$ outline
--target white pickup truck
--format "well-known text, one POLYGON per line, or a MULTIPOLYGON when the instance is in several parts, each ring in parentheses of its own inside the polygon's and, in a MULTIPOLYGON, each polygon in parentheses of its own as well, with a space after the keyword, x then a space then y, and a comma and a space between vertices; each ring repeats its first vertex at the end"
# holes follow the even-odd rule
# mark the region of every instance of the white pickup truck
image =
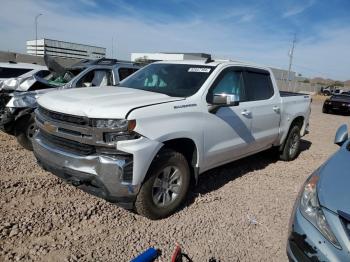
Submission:
POLYGON ((273 147, 279 150, 281 159, 288 161, 296 158, 299 152, 300 137, 307 133, 311 99, 309 95, 279 92, 270 68, 235 62, 210 61, 191 61, 159 62, 148 65, 120 83, 118 88, 103 87, 98 89, 57 91, 41 96, 38 101, 39 106, 36 112, 36 121, 39 128, 33 141, 34 151, 39 164, 45 169, 62 178, 77 187, 129 209, 134 209, 140 214, 152 219, 162 218, 174 213, 186 197, 191 181, 196 182, 199 175, 210 169, 273 147))

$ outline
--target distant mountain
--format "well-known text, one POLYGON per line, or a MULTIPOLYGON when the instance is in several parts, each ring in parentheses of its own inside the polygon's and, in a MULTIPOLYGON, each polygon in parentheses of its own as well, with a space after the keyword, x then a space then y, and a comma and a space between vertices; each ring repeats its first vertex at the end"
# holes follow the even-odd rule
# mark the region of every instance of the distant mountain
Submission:
POLYGON ((344 82, 344 85, 348 87, 350 87, 350 80, 348 80, 344 82))
POLYGON ((317 77, 310 79, 310 82, 315 84, 317 83, 326 85, 330 85, 334 83, 335 81, 336 80, 321 78, 323 77, 317 77))

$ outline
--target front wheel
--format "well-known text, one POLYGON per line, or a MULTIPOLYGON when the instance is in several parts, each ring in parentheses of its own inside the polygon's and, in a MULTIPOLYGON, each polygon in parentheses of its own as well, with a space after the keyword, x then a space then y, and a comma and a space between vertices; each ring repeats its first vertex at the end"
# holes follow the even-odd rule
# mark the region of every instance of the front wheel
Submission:
POLYGON ((142 186, 135 202, 135 208, 137 213, 151 219, 161 219, 173 214, 185 199, 189 188, 190 180, 190 170, 186 159, 181 153, 170 150, 162 150, 152 163, 144 183, 142 186))
POLYGON ((34 116, 31 114, 20 119, 17 124, 16 131, 15 135, 16 135, 17 142, 24 148, 28 150, 33 151, 32 140, 34 135, 37 128, 35 123, 34 116))
POLYGON ((280 154, 280 159, 286 161, 291 161, 293 160, 299 155, 300 151, 300 139, 301 139, 299 126, 293 126, 290 131, 286 139, 283 149, 280 154))

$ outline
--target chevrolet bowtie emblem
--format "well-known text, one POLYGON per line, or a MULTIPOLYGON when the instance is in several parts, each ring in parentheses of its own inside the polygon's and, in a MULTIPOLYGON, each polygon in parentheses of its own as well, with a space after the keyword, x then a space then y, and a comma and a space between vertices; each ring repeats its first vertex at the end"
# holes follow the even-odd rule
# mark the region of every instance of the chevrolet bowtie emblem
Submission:
POLYGON ((44 130, 50 133, 56 132, 57 131, 57 127, 48 122, 44 122, 43 127, 44 130))

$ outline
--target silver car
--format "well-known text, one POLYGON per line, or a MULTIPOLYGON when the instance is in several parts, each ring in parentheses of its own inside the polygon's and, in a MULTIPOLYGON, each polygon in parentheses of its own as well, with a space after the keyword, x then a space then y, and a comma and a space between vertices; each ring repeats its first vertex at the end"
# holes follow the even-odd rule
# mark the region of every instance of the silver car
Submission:
POLYGON ((348 137, 347 125, 343 125, 338 130, 335 137, 335 144, 342 147, 309 177, 300 192, 294 207, 290 222, 290 230, 287 247, 287 254, 290 261, 350 261, 350 141, 348 137))

